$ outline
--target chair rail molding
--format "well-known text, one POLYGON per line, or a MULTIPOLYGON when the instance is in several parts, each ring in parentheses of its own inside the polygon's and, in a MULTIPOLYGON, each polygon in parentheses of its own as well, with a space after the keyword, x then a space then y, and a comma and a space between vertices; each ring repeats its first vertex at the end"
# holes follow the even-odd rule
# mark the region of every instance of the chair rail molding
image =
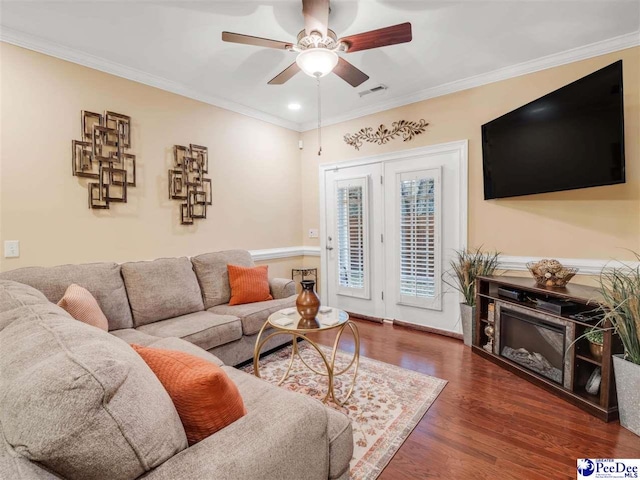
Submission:
MULTIPOLYGON (((613 259, 584 259, 562 258, 555 258, 564 266, 578 269, 577 275, 598 275, 606 268, 620 268, 627 267, 636 268, 640 266, 640 262, 632 261, 621 261, 613 259)), ((536 257, 514 256, 500 255, 498 269, 510 271, 529 271, 525 263, 532 262, 536 262, 546 257, 536 257)), ((554 258, 549 256, 545 258, 554 258)))
MULTIPOLYGON (((599 275, 604 268, 620 268, 627 267, 636 268, 640 267, 640 262, 634 261, 621 261, 613 259, 585 259, 563 258, 556 258, 563 266, 576 268, 579 270, 577 275, 599 275)), ((294 246, 276 248, 249 250, 254 261, 264 261, 276 259, 300 257, 304 256, 313 257, 320 257, 321 248, 318 246, 294 246)), ((522 256, 500 255, 499 270, 514 271, 528 271, 526 264, 529 262, 536 262, 546 257, 534 257, 522 256)), ((548 256, 545 258, 552 258, 552 256, 548 256)))
POLYGON ((312 246, 296 246, 292 247, 287 247, 253 250, 249 250, 254 261, 262 261, 276 259, 306 256, 319 257, 320 255, 320 247, 312 246))

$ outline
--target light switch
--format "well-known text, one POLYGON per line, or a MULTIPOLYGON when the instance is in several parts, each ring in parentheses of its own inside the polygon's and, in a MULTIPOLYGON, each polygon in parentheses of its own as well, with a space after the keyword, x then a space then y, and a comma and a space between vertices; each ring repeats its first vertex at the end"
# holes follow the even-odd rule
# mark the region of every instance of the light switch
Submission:
POLYGON ((318 238, 319 234, 319 230, 317 229, 309 229, 309 233, 308 234, 309 238, 318 238))
POLYGON ((14 258, 19 257, 19 241, 15 240, 6 240, 4 243, 4 258, 14 258))

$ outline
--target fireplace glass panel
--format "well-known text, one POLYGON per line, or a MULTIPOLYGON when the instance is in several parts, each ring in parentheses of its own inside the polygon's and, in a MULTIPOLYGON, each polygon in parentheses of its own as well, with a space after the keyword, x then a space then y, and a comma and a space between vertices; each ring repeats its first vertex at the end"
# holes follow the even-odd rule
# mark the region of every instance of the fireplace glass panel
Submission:
POLYGON ((520 365, 525 368, 558 384, 563 385, 565 353, 565 336, 564 327, 549 324, 536 318, 506 309, 502 309, 500 319, 500 355, 520 365))

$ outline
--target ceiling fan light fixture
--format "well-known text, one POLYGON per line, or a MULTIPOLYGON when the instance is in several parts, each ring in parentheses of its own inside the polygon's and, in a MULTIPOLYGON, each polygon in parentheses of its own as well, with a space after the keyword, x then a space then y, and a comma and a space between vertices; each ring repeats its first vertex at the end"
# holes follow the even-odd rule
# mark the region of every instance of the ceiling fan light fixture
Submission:
POLYGON ((299 53, 296 59, 296 63, 304 73, 312 77, 318 78, 326 75, 334 69, 338 62, 338 56, 334 51, 324 48, 310 48, 299 53))

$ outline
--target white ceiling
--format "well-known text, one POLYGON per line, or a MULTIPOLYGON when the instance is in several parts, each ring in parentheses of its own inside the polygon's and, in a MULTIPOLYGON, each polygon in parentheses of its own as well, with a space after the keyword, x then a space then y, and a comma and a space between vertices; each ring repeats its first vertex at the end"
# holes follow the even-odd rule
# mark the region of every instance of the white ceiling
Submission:
MULTIPOLYGON (((295 53, 221 42, 222 30, 293 42, 303 26, 300 0, 263 1, 131 1, 123 2, 101 1, 3 1, 0 5, 2 39, 169 89, 295 128, 310 128, 317 117, 315 80, 301 73, 282 86, 269 86, 268 81, 295 60, 295 53), (299 102, 303 107, 296 112, 286 108, 289 102, 299 102)), ((328 121, 347 118, 411 98, 429 89, 616 37, 630 34, 640 29, 640 0, 554 1, 455 1, 331 0, 330 27, 342 36, 409 21, 413 27, 413 39, 411 43, 346 54, 345 58, 370 76, 369 80, 355 89, 333 74, 320 80, 323 96, 322 117, 328 121), (360 98, 358 92, 379 84, 387 85, 390 89, 383 95, 360 98)))

